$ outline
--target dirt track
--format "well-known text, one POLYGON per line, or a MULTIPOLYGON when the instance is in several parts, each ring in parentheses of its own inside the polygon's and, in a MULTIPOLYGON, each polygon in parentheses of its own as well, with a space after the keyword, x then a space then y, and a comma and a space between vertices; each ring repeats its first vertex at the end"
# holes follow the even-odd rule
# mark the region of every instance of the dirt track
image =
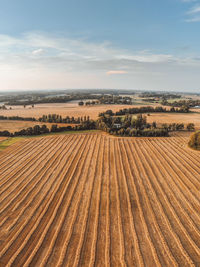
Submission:
POLYGON ((181 135, 169 138, 114 138, 99 134, 82 134, 78 135, 55 136, 33 139, 18 143, 0 153, 0 266, 114 266, 200 266, 200 172, 200 153, 186 148, 187 137, 181 135))

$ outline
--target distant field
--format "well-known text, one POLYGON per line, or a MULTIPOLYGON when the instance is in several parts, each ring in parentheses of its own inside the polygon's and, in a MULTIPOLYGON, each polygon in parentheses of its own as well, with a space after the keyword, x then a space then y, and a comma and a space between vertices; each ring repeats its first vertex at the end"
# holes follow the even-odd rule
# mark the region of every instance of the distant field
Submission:
MULTIPOLYGON (((124 108, 135 107, 132 105, 106 105, 84 106, 78 106, 78 100, 77 102, 73 101, 74 102, 59 104, 39 104, 32 108, 28 105, 25 109, 23 106, 12 106, 12 110, 0 110, 0 115, 9 116, 14 116, 29 117, 33 117, 37 118, 43 115, 54 114, 58 114, 63 116, 68 116, 72 117, 73 115, 74 117, 89 116, 93 119, 97 119, 99 113, 111 109, 114 111, 117 111, 124 108)), ((136 105, 137 108, 140 105, 136 105)))
POLYGON ((160 266, 199 266, 200 244, 200 234, 199 230, 200 222, 200 161, 199 152, 187 148, 188 135, 177 134, 169 138, 120 138, 98 134, 65 135, 37 138, 31 138, 15 144, 0 153, 0 266, 7 266, 97 266, 145 266, 149 267, 160 266))

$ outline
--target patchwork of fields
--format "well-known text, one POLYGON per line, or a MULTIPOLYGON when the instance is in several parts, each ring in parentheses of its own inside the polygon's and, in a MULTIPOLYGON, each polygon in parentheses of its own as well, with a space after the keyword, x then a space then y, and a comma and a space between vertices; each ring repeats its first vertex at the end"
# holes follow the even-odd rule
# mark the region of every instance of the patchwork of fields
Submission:
POLYGON ((191 150, 186 146, 188 138, 183 135, 166 138, 115 138, 110 136, 98 134, 79 134, 77 135, 63 135, 29 139, 13 145, 0 153, 0 266, 101 266, 196 266, 200 266, 200 156, 199 152, 191 150))

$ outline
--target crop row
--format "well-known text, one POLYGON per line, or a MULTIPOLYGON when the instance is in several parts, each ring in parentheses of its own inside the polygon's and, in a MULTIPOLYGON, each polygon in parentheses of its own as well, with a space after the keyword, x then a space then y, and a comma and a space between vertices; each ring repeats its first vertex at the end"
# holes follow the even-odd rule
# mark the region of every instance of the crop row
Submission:
POLYGON ((183 136, 176 136, 169 138, 115 138, 99 134, 57 136, 29 139, 11 146, 0 154, 0 266, 198 266, 200 251, 200 199, 199 195, 200 185, 200 158, 198 152, 189 149, 186 145, 187 137, 183 136))

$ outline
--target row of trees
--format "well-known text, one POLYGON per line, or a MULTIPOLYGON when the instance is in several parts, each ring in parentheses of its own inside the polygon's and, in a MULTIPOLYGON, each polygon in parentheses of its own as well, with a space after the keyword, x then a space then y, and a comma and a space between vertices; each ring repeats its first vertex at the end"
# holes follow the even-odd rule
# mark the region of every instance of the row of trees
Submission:
POLYGON ((62 127, 64 126, 59 127, 58 125, 52 125, 51 130, 51 132, 59 132, 70 131, 74 131, 91 130, 96 129, 96 126, 95 121, 86 121, 84 122, 79 125, 73 126, 75 127, 70 126, 66 126, 62 127))
POLYGON ((163 125, 162 123, 162 128, 167 129, 169 131, 180 131, 185 129, 189 131, 193 131, 195 130, 195 126, 194 123, 188 123, 186 126, 182 123, 174 123, 170 124, 164 123, 163 125))
POLYGON ((33 117, 29 117, 11 116, 4 116, 0 115, 0 120, 9 120, 26 121, 35 121, 53 123, 66 123, 77 124, 81 124, 81 123, 86 121, 90 121, 90 117, 89 116, 85 116, 76 118, 72 116, 72 117, 67 116, 63 118, 61 115, 53 114, 47 114, 49 115, 44 115, 38 119, 37 119, 33 117))
POLYGON ((41 122, 58 123, 66 123, 79 124, 83 122, 90 121, 90 117, 89 116, 85 116, 76 118, 74 117, 70 117, 68 116, 63 118, 61 115, 54 114, 50 114, 48 115, 44 115, 38 119, 41 122))
POLYGON ((10 120, 25 121, 37 121, 37 119, 33 117, 27 117, 13 116, 4 116, 0 115, 0 120, 10 120))
POLYGON ((96 126, 95 121, 91 121, 85 121, 80 124, 80 125, 59 127, 57 124, 53 124, 50 129, 45 125, 39 126, 41 125, 36 125, 32 127, 28 127, 27 129, 23 129, 19 131, 15 131, 14 133, 10 133, 10 132, 6 130, 4 131, 0 131, 0 136, 12 137, 19 136, 30 136, 46 134, 52 132, 50 133, 69 131, 74 131, 89 130, 96 129, 96 126))
POLYGON ((121 104, 126 105, 126 104, 130 105, 132 102, 132 98, 128 96, 112 95, 104 95, 99 98, 99 103, 102 104, 121 104))
POLYGON ((141 94, 140 93, 139 97, 144 98, 151 97, 151 98, 153 97, 165 99, 167 98, 168 99, 172 99, 181 98, 181 95, 168 93, 164 93, 150 92, 145 92, 141 94))
POLYGON ((132 98, 127 96, 122 96, 116 95, 104 94, 106 95, 98 96, 98 100, 86 101, 87 102, 80 101, 78 104, 81 106, 86 105, 86 106, 90 105, 101 104, 126 104, 130 105, 132 102, 132 98))
POLYGON ((97 100, 93 100, 91 101, 84 101, 86 102, 82 101, 78 102, 78 105, 81 106, 85 105, 88 106, 92 105, 99 104, 99 101, 97 100))
POLYGON ((197 106, 200 106, 200 100, 188 99, 190 100, 182 100, 170 102, 166 101, 168 100, 163 100, 162 103, 163 105, 177 107, 182 107, 184 106, 190 108, 197 106))
POLYGON ((105 112, 99 114, 99 116, 107 115, 114 116, 121 116, 129 114, 149 113, 175 113, 173 112, 182 113, 187 113, 189 112, 189 108, 187 107, 175 108, 173 107, 169 109, 165 108, 161 106, 157 107, 147 106, 136 108, 135 106, 134 108, 122 109, 116 112, 111 111, 113 110, 108 110, 105 112))
POLYGON ((110 130, 109 133, 115 135, 131 137, 165 137, 169 136, 168 131, 164 129, 145 129, 141 130, 133 128, 126 128, 128 129, 121 128, 121 129, 117 131, 118 130, 110 130))

